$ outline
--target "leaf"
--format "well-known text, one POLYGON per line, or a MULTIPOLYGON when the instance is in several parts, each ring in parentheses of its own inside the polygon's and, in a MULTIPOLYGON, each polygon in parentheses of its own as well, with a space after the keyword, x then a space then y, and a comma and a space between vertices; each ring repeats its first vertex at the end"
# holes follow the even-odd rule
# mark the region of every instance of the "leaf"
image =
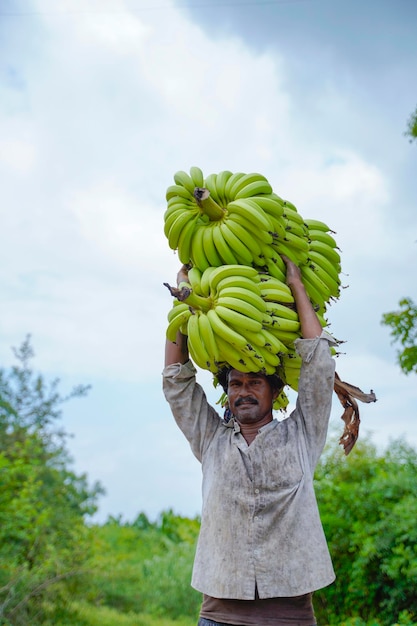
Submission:
POLYGON ((340 380, 339 375, 335 372, 334 390, 345 410, 341 417, 345 424, 344 431, 339 441, 344 448, 345 454, 348 455, 354 446, 359 436, 360 414, 358 405, 356 399, 366 403, 375 402, 377 399, 373 390, 368 393, 363 392, 360 388, 340 380))

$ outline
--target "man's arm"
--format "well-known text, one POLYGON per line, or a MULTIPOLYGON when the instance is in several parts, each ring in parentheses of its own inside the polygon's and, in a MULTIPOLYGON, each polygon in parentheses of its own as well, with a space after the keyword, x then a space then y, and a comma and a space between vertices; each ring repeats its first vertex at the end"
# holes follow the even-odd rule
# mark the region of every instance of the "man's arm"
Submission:
POLYGON ((329 346, 330 335, 326 337, 327 341, 319 339, 322 335, 323 329, 305 290, 299 268, 288 259, 283 257, 287 267, 287 283, 292 291, 301 325, 301 331, 302 339, 297 339, 295 343, 297 351, 303 361, 301 368, 296 409, 294 415, 301 419, 304 426, 308 452, 311 468, 314 469, 325 444, 331 408, 331 404, 334 382, 334 361, 331 356, 329 346))
MULTIPOLYGON (((166 339, 165 348, 165 366, 171 365, 177 363, 185 364, 189 359, 189 355, 187 341, 187 337, 178 331, 175 343, 166 339)), ((188 282, 188 276, 187 267, 183 264, 177 275, 177 286, 182 282, 188 282)))
POLYGON ((311 339, 320 336, 322 332, 322 327, 308 296, 302 281, 300 269, 289 259, 283 255, 283 259, 286 264, 287 271, 286 276, 286 281, 292 292, 295 302, 297 311, 301 326, 301 334, 304 339, 311 339))
POLYGON ((189 356, 187 344, 187 337, 178 331, 175 343, 170 341, 166 338, 165 351, 165 366, 171 365, 177 363, 185 364, 189 360, 189 356))

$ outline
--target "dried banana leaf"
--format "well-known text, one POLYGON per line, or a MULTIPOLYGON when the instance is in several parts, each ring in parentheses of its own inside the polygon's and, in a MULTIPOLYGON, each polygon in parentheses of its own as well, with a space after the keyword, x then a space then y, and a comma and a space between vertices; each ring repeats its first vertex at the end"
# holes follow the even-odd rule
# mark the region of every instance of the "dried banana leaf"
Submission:
POLYGON ((367 403, 375 402, 377 399, 373 390, 368 393, 363 392, 360 388, 345 382, 340 379, 339 375, 335 372, 334 390, 340 402, 344 408, 344 412, 341 417, 345 424, 343 433, 339 441, 344 449, 345 455, 349 454, 357 441, 359 433, 360 417, 359 407, 356 400, 367 403))

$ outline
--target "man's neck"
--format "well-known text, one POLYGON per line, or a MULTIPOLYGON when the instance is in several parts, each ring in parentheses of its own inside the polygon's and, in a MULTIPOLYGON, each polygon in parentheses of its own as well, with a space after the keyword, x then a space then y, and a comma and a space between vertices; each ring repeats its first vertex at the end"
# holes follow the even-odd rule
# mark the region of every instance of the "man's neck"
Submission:
POLYGON ((252 423, 242 423, 238 420, 237 420, 239 424, 241 433, 244 438, 249 446, 256 437, 258 433, 260 428, 272 421, 273 417, 269 416, 258 422, 252 423))

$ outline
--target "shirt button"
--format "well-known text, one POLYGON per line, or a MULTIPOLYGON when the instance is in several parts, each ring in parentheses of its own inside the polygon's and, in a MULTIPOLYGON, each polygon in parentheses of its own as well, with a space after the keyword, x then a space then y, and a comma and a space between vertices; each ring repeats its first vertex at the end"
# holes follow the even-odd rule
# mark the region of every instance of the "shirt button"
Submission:
POLYGON ((259 489, 255 489, 255 494, 259 494, 259 489))
POLYGON ((256 521, 259 519, 258 516, 255 516, 254 519, 256 521))

